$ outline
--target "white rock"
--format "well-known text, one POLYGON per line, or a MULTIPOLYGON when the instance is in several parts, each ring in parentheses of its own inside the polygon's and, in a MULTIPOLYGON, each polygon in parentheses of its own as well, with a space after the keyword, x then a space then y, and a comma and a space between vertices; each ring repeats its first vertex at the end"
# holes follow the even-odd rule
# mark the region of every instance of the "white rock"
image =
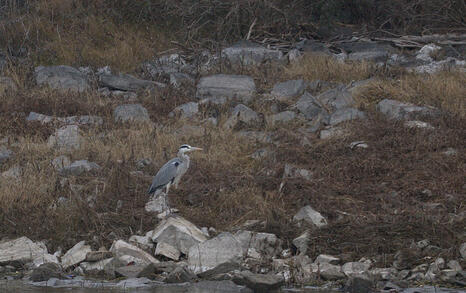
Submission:
POLYGON ((65 253, 65 254, 61 259, 62 265, 64 269, 66 269, 82 262, 86 259, 86 254, 92 250, 90 246, 85 244, 85 241, 82 241, 78 243, 65 253))
POLYGON ((35 258, 33 261, 33 265, 34 267, 38 267, 41 265, 45 263, 53 263, 60 264, 59 260, 58 260, 57 256, 49 254, 45 254, 35 258))
POLYGON ((336 265, 339 264, 340 260, 339 258, 329 255, 324 254, 321 254, 315 259, 314 263, 319 264, 328 263, 336 265))
POLYGON ((370 267, 370 264, 359 262, 348 262, 343 265, 342 268, 343 273, 348 277, 353 277, 355 276, 367 274, 370 267))
POLYGON ((157 263, 160 262, 148 253, 137 247, 126 242, 122 240, 117 240, 111 245, 110 251, 114 253, 115 257, 119 258, 120 260, 127 261, 129 260, 142 265, 153 263, 157 263))
POLYGON ((69 150, 79 149, 81 142, 81 138, 79 134, 79 129, 77 125, 67 125, 56 130, 54 134, 49 137, 48 142, 49 147, 55 147, 60 149, 69 150))
POLYGON ((154 243, 152 241, 150 237, 146 236, 132 235, 129 239, 128 241, 134 243, 138 246, 145 250, 151 249, 154 247, 154 243))
POLYGON ((296 215, 293 218, 294 221, 300 221, 304 220, 306 222, 310 224, 312 224, 318 227, 322 227, 327 225, 327 221, 319 212, 315 211, 312 207, 308 205, 300 209, 296 215))
POLYGON ((163 242, 158 242, 157 245, 155 253, 155 255, 161 255, 174 260, 176 261, 179 260, 180 254, 181 254, 179 250, 171 245, 163 242))
POLYGON ((8 240, 0 242, 0 264, 8 263, 14 261, 25 263, 29 262, 35 259, 48 253, 47 249, 43 243, 39 242, 35 243, 26 237, 22 237, 12 240, 8 240))

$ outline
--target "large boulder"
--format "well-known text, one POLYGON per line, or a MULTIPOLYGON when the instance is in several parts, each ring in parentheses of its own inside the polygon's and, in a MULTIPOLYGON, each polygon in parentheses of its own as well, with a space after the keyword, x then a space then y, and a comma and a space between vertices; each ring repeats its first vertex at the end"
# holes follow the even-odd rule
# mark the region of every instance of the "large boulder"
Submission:
POLYGON ((304 221, 319 228, 327 225, 327 221, 319 212, 315 211, 312 207, 308 205, 300 209, 297 214, 293 217, 293 220, 298 221, 304 221))
POLYGON ((153 256, 139 248, 126 242, 122 240, 118 240, 113 243, 110 250, 115 256, 124 262, 129 263, 134 262, 135 264, 146 265, 152 263, 158 263, 159 261, 153 257, 153 256))
POLYGON ((335 125, 343 122, 360 119, 365 119, 367 115, 363 112, 357 109, 353 108, 341 108, 343 109, 339 109, 333 113, 330 117, 329 125, 335 125))
POLYGON ((161 222, 152 232, 149 236, 153 242, 159 243, 163 242, 170 245, 187 255, 191 247, 195 245, 203 242, 207 240, 207 238, 201 230, 193 224, 185 219, 181 217, 169 217, 161 222))
POLYGON ((336 87, 328 90, 320 94, 316 98, 321 104, 326 106, 332 111, 353 106, 354 104, 354 100, 350 91, 344 85, 340 85, 336 87))
POLYGON ((426 116, 434 116, 439 113, 438 109, 432 107, 418 106, 414 105, 410 103, 405 103, 395 100, 388 99, 384 99, 377 104, 377 110, 382 113, 386 115, 389 119, 415 119, 419 117, 426 116))
POLYGON ((140 104, 125 104, 123 105, 117 106, 114 110, 113 114, 115 122, 146 122, 150 121, 150 118, 147 109, 145 108, 140 104))
POLYGON ((117 258, 113 257, 109 258, 94 262, 81 262, 79 266, 82 270, 85 275, 94 276, 103 276, 113 278, 115 278, 115 270, 120 267, 125 265, 125 263, 117 258))
POLYGON ((80 147, 82 138, 79 134, 79 127, 76 125, 68 125, 60 128, 55 131, 55 133, 50 136, 48 140, 48 146, 69 151, 81 148, 80 147))
POLYGON ((90 246, 85 244, 85 241, 81 241, 74 246, 69 250, 62 256, 61 261, 63 268, 66 269, 70 267, 78 264, 84 261, 85 261, 87 253, 93 250, 91 248, 90 246))
POLYGON ((320 115, 324 115, 328 116, 328 115, 327 111, 323 108, 320 102, 313 96, 309 93, 305 92, 300 98, 293 106, 293 108, 297 109, 306 119, 311 120, 319 116, 320 115))
POLYGON ((246 106, 242 104, 238 104, 233 110, 228 120, 224 123, 223 127, 226 129, 232 129, 236 127, 239 123, 243 123, 247 125, 252 125, 259 122, 260 120, 259 115, 253 110, 246 106))
POLYGON ((249 41, 241 41, 231 46, 222 50, 222 56, 226 58, 230 62, 233 64, 250 65, 257 65, 262 63, 266 61, 280 61, 283 57, 283 53, 278 50, 271 50, 249 41))
POLYGON ((249 254, 254 252, 271 258, 275 256, 281 252, 281 246, 282 242, 275 234, 267 233, 261 233, 244 230, 240 230, 233 235, 241 244, 243 250, 243 254, 245 257, 249 254))
POLYGON ((218 74, 201 78, 197 86, 196 96, 200 99, 205 98, 214 98, 218 99, 224 98, 240 100, 240 101, 247 102, 251 100, 256 91, 256 87, 254 81, 251 77, 242 75, 232 75, 218 74))
POLYGON ((32 241, 26 237, 21 237, 19 238, 0 242, 0 264, 18 263, 22 264, 30 262, 36 258, 41 256, 47 254, 47 249, 43 243, 36 243, 32 241))
POLYGON ((286 101, 296 97, 299 95, 303 94, 304 91, 306 87, 306 83, 304 80, 301 79, 297 80, 291 80, 275 84, 270 94, 278 100, 282 101, 286 101))
POLYGON ((190 269, 197 274, 202 273, 207 274, 209 273, 216 274, 228 272, 239 267, 243 257, 243 248, 241 244, 231 233, 226 232, 220 234, 214 238, 193 246, 189 249, 188 258, 188 264, 190 269))
POLYGON ((110 74, 101 74, 99 77, 100 84, 105 87, 112 89, 127 91, 136 91, 138 90, 157 86, 157 83, 153 81, 139 79, 131 75, 127 74, 112 75, 110 74))
POLYGON ((88 81, 86 75, 81 72, 77 69, 72 67, 63 65, 57 66, 46 66, 48 67, 40 66, 35 68, 35 74, 34 74, 37 85, 47 85, 54 89, 65 90, 69 90, 79 92, 83 92, 90 89, 90 86, 88 81))

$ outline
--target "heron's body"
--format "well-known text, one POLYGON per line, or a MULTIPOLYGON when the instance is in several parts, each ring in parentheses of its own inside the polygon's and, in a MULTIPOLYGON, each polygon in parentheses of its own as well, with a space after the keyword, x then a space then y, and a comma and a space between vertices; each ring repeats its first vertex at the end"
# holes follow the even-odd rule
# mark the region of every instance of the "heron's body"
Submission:
POLYGON ((192 147, 188 145, 182 145, 178 152, 178 156, 170 160, 162 166, 155 176, 150 187, 148 191, 149 194, 157 194, 165 188, 167 188, 165 192, 167 195, 171 185, 175 185, 177 189, 181 179, 188 169, 190 164, 190 159, 186 152, 197 150, 201 150, 198 148, 192 147))

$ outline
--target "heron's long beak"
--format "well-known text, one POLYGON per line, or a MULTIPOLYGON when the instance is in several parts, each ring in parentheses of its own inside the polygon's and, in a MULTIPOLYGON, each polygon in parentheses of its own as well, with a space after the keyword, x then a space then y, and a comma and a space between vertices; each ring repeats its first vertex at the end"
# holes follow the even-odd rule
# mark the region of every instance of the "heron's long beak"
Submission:
POLYGON ((197 150, 204 150, 201 148, 195 147, 191 147, 191 149, 192 151, 197 150))

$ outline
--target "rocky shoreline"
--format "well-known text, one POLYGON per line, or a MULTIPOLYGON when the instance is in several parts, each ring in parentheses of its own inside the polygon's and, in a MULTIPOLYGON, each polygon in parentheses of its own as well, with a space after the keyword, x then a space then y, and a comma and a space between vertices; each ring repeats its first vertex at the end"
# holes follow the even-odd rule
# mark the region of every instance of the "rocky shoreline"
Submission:
MULTIPOLYGON (((84 282, 83 276, 107 280, 127 278, 138 288, 163 284, 188 283, 192 286, 219 286, 235 292, 269 292, 283 287, 309 284, 344 289, 349 292, 401 292, 405 288, 422 284, 438 284, 464 288, 466 284, 466 273, 463 269, 466 256, 466 241, 453 249, 459 250, 460 259, 449 259, 439 256, 441 248, 431 244, 428 239, 415 242, 405 250, 395 254, 393 263, 386 267, 376 267, 375 255, 369 255, 356 261, 349 261, 339 256, 321 254, 314 258, 309 257, 308 249, 312 230, 327 226, 329 220, 310 205, 303 206, 293 217, 293 221, 302 234, 288 243, 271 233, 260 232, 262 221, 250 220, 226 232, 220 232, 211 227, 199 227, 179 215, 166 217, 167 202, 164 197, 149 199, 144 210, 162 219, 154 229, 125 239, 116 239, 110 247, 97 248, 85 241, 81 241, 68 250, 51 253, 44 243, 21 237, 0 242, 0 277, 7 280, 22 279, 38 286, 62 287, 84 282), (408 260, 413 254, 425 261, 415 267, 410 267, 408 260)), ((372 62, 379 68, 400 66, 411 72, 430 74, 446 68, 454 68, 464 72, 466 61, 447 55, 442 60, 434 60, 433 53, 443 49, 433 44, 427 44, 412 55, 402 54, 386 44, 364 40, 352 40, 336 48, 314 41, 307 40, 298 44, 296 48, 286 53, 247 42, 242 42, 223 50, 219 57, 206 52, 193 63, 188 63, 177 53, 142 64, 142 74, 151 79, 142 79, 126 74, 113 74, 107 66, 96 70, 84 67, 78 69, 68 66, 38 66, 33 74, 37 85, 63 91, 83 92, 97 90, 102 96, 119 98, 125 103, 113 108, 114 123, 147 123, 154 126, 146 108, 137 102, 138 92, 169 87, 194 87, 196 100, 178 106, 169 114, 170 118, 199 120, 206 125, 234 131, 240 126, 269 125, 307 121, 303 131, 315 134, 320 140, 344 136, 347 130, 342 125, 346 122, 367 119, 367 113, 357 108, 352 95, 372 80, 356 81, 346 85, 321 81, 307 82, 301 79, 287 81, 276 84, 262 96, 273 101, 292 103, 284 112, 277 104, 273 114, 264 117, 252 109, 251 102, 259 91, 253 78, 246 75, 206 74, 214 67, 223 62, 244 66, 254 66, 267 62, 299 62, 303 51, 326 55, 341 61, 372 62), (199 115, 205 105, 227 105, 231 100, 235 103, 223 124, 217 115, 199 115), (196 85, 195 77, 198 73, 202 75, 196 85)), ((31 123, 52 124, 58 126, 47 142, 48 147, 66 152, 79 149, 83 141, 79 128, 86 125, 103 125, 102 117, 89 115, 56 117, 30 111, 24 119, 31 123)), ((435 127, 423 120, 441 115, 442 111, 433 107, 414 105, 387 98, 377 103, 376 111, 390 120, 403 121, 404 127, 429 130, 435 127)), ((99 173, 103 167, 84 159, 72 162, 67 155, 61 155, 50 162, 63 179, 60 184, 68 184, 68 177, 99 173)), ((313 181, 312 171, 291 164, 285 164, 280 192, 290 179, 313 181)), ((275 144, 275 138, 261 131, 238 131, 237 134, 260 142, 275 144)), ((21 179, 22 166, 14 166, 0 174, 9 180, 21 179)), ((204 127, 186 124, 179 132, 193 134, 206 132, 204 127)), ((14 152, 7 148, 0 148, 0 165, 14 156, 14 152)), ((15 82, 3 76, 0 81, 10 93, 16 91, 15 82)), ((266 149, 261 149, 250 156, 254 159, 261 159, 270 155, 266 149)), ((52 209, 69 204, 69 198, 58 198, 52 209)), ((369 147, 365 141, 353 141, 350 149, 369 147)), ((133 177, 148 177, 142 171, 130 171, 133 177)), ((142 168, 151 163, 148 158, 137 162, 142 168)), ((452 148, 445 156, 453 155, 458 151, 452 148)), ((115 286, 130 286, 124 280, 115 286)), ((96 199, 86 198, 90 207, 96 199)), ((302 144, 308 143, 303 135, 302 144)))

